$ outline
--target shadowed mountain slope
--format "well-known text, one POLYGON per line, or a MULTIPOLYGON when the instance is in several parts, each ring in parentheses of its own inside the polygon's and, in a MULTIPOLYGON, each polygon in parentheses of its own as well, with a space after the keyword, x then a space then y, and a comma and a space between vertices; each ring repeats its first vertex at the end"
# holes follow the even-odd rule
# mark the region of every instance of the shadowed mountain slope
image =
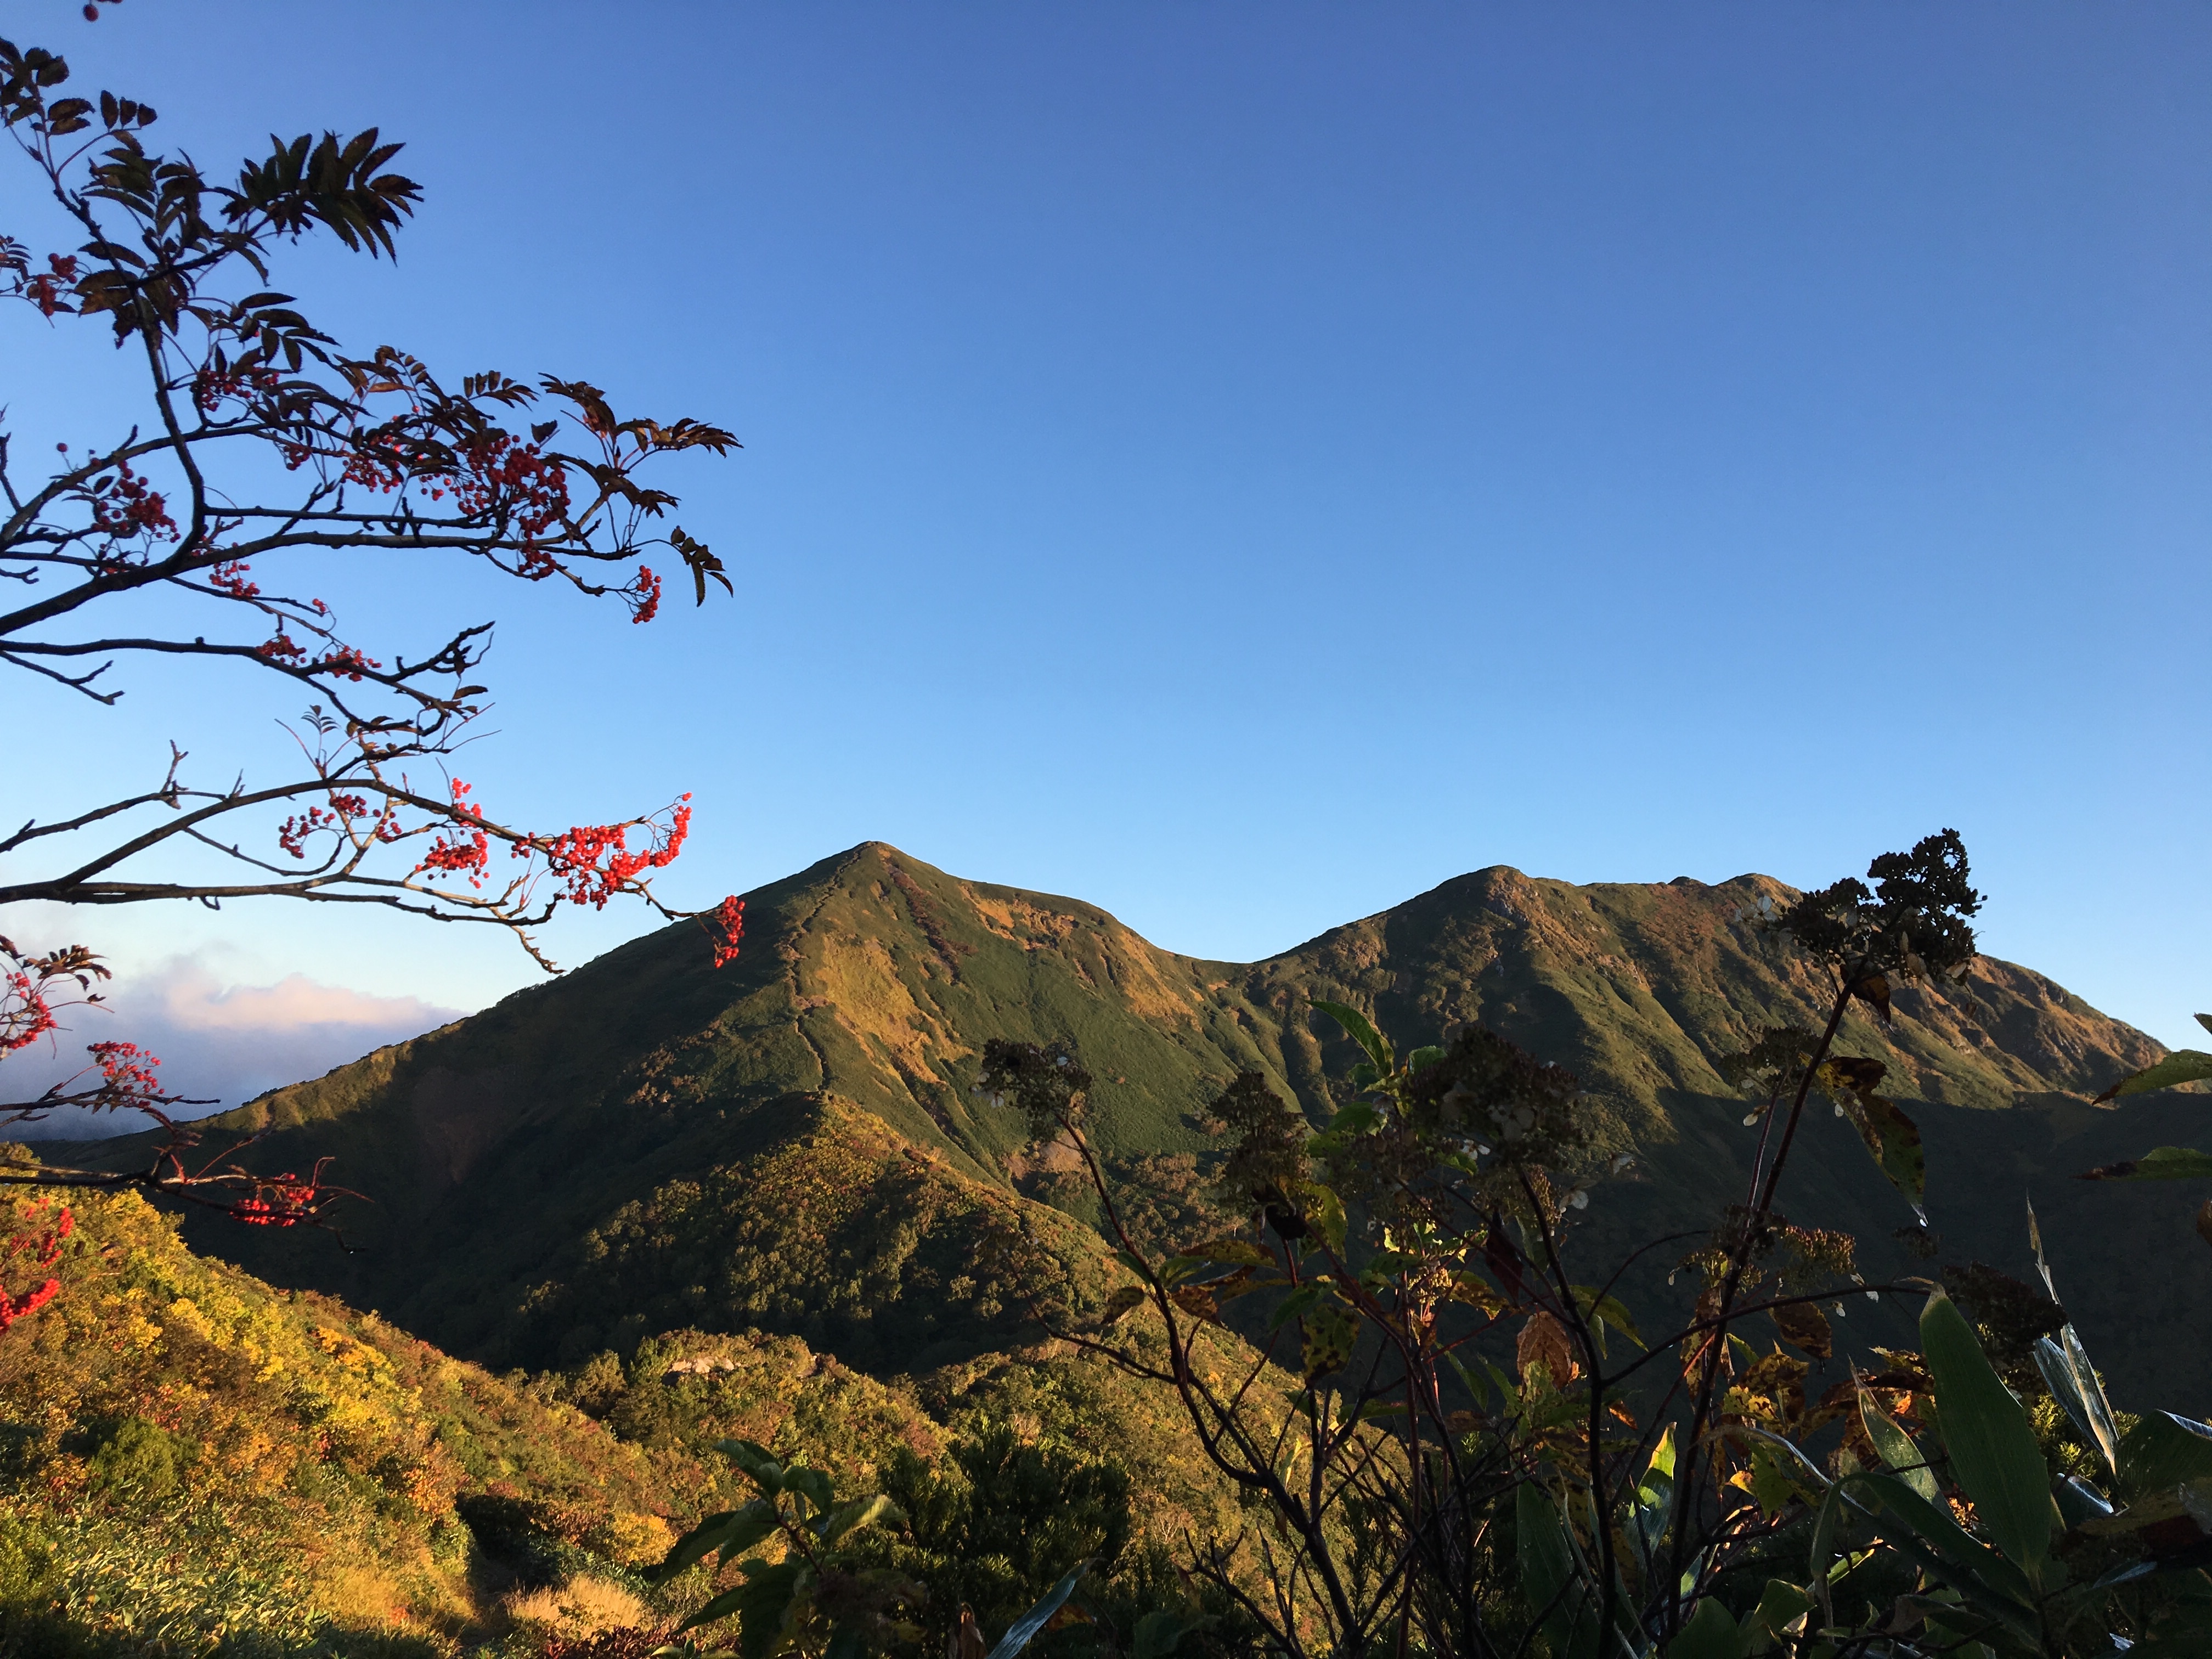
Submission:
MULTIPOLYGON (((1773 1023, 1817 1024, 1826 990, 1808 967, 1732 919, 1745 902, 1790 891, 1768 879, 1580 886, 1484 869, 1256 965, 1213 963, 1164 951, 1083 902, 957 879, 880 843, 866 843, 748 896, 744 955, 718 972, 696 929, 666 928, 478 1015, 225 1115, 222 1127, 270 1133, 256 1157, 301 1166, 325 1154, 377 1204, 354 1224, 355 1256, 207 1227, 196 1239, 275 1279, 332 1288, 466 1354, 541 1364, 589 1349, 630 1313, 578 1311, 586 1284, 653 1285, 652 1322, 792 1330, 874 1370, 908 1372, 1007 1343, 1009 1311, 951 1272, 982 1213, 1053 1158, 1024 1146, 1018 1122, 967 1091, 984 1040, 1073 1038, 1099 1082, 1097 1138, 1111 1159, 1208 1157, 1199 1110, 1240 1069, 1262 1070, 1314 1114, 1329 1109, 1353 1053, 1306 1001, 1322 995, 1365 1006, 1401 1042, 1432 1041, 1450 1022, 1477 1018, 1584 1079, 1609 1149, 1637 1149, 1638 1168, 1601 1194, 1589 1223, 1596 1250, 1702 1223, 1741 1190, 1751 1139, 1714 1064, 1773 1023), (775 1183, 812 1161, 851 1174, 821 1226, 799 1222, 817 1203, 775 1183)), ((2061 1273, 2075 1227, 2134 1234, 2164 1202, 2052 1182, 2055 1175, 2142 1151, 2141 1122, 2196 1110, 2186 1096, 2092 1113, 2078 1101, 2163 1050, 2030 969, 1984 959, 1966 993, 1902 992, 1892 1027, 1852 1016, 1844 1048, 1880 1059, 1929 1135, 1931 1214, 1960 1261, 1972 1254, 2023 1271, 2022 1187, 2035 1185, 2061 1273)), ((1869 1242, 1869 1271, 1915 1267, 1885 1241, 1911 1218, 1839 1124, 1824 1125, 1783 1200, 1797 1219, 1850 1228, 1869 1242)), ((2154 1366, 2170 1321, 2212 1312, 2212 1273, 2187 1258, 2154 1304, 2081 1283, 2084 1328, 2111 1309, 2108 1367, 2154 1366)))

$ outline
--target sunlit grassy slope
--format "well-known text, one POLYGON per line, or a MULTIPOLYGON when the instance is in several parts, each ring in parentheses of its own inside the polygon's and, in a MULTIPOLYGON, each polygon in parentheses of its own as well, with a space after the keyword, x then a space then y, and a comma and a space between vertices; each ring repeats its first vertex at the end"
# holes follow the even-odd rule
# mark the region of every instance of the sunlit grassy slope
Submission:
MULTIPOLYGON (((1789 891, 1767 879, 1579 886, 1488 868, 1257 964, 1212 963, 1164 951, 1083 902, 958 879, 883 844, 868 842, 748 896, 744 954, 719 972, 696 928, 672 927, 471 1018, 228 1114, 220 1127, 270 1132, 256 1158, 302 1167, 321 1154, 377 1202, 349 1224, 358 1255, 211 1229, 193 1237, 283 1282, 329 1288, 490 1364, 550 1364, 656 1321, 793 1331, 883 1375, 916 1370, 1019 1340, 1003 1299, 955 1267, 1024 1160, 1019 1125, 969 1091, 986 1038, 1073 1039, 1099 1081, 1097 1138, 1113 1158, 1208 1153, 1200 1109, 1239 1069, 1260 1069, 1315 1114, 1328 1109, 1352 1053, 1308 999, 1351 1000, 1407 1042, 1433 1040, 1451 1021, 1478 1018, 1583 1076, 1606 1144, 1639 1157, 1591 1212, 1593 1252, 1704 1222, 1741 1187, 1749 1139, 1714 1063, 1771 1023, 1817 1023, 1822 986, 1807 967, 1734 918, 1746 902, 1789 891), (643 1305, 625 1308, 591 1287, 630 1285, 643 1305), (937 1161, 917 1166, 895 1139, 937 1161)), ((1984 959, 1966 994, 1904 991, 1890 1028, 1854 1014, 1843 1034, 1849 1051, 1881 1058, 1929 1135, 1931 1212, 1952 1252, 2022 1268, 2022 1188, 2100 1159, 2087 1149, 2129 1139, 2133 1116, 2083 1113, 2079 1099, 2162 1051, 2029 969, 1984 959)), ((1794 1216, 1858 1231, 1879 1270, 1910 1266, 1887 1239, 1911 1215, 1831 1124, 1784 1195, 1794 1216)), ((2155 1308, 2094 1281, 2078 1292, 2085 1320, 2112 1308, 2106 1363, 2154 1364, 2166 1321, 2212 1303, 2191 1261, 2155 1308)), ((2054 1249, 2130 1231, 2136 1207, 2063 1182, 2049 1198, 2054 1249)))
MULTIPOLYGON (((171 1221, 132 1196, 77 1195, 58 1297, 0 1337, 0 1659, 119 1659, 122 1655, 421 1658, 466 1652, 528 1659, 551 1637, 584 1638, 597 1626, 663 1629, 709 1591, 700 1574, 658 1591, 631 1570, 659 1559, 678 1532, 744 1495, 713 1443, 736 1434, 801 1455, 860 1492, 901 1452, 933 1460, 958 1436, 1003 1425, 1030 1442, 1115 1450, 1147 1493, 1139 1534, 1157 1540, 1233 1523, 1234 1503, 1162 1400, 1052 1344, 1005 1352, 964 1343, 958 1363, 884 1382, 794 1336, 684 1327, 684 1272, 666 1266, 721 1238, 674 1212, 648 1228, 621 1217, 563 1285, 567 1310, 625 1309, 611 1341, 559 1373, 492 1375, 323 1293, 280 1290, 184 1248, 171 1221)), ((874 1120, 830 1113, 784 1150, 785 1172, 764 1171, 760 1197, 793 1205, 837 1235, 838 1185, 851 1177, 879 1198, 878 1153, 896 1158, 901 1214, 935 1205, 961 1223, 1031 1211, 1048 1237, 1059 1228, 1079 1277, 1095 1276, 1102 1249, 1073 1224, 914 1158, 874 1120)), ((8 1230, 55 1218, 21 1197, 1 1201, 8 1230)), ((854 1323, 830 1323, 828 1333, 864 1354, 854 1323)), ((692 1196, 710 1221, 721 1216, 710 1188, 692 1196)))
MULTIPOLYGON (((700 1498, 589 1418, 440 1353, 394 1327, 314 1292, 282 1291, 184 1249, 171 1223, 132 1196, 80 1195, 72 1204, 76 1231, 57 1266, 61 1294, 0 1340, 0 1652, 194 1651, 218 1636, 275 1650, 426 1652, 503 1626, 495 1597, 514 1581, 481 1548, 460 1513, 471 1498, 519 1499, 612 1570, 670 1536, 659 1512, 679 1511, 700 1498)), ((9 1225, 20 1226, 30 1200, 10 1200, 9 1225)))

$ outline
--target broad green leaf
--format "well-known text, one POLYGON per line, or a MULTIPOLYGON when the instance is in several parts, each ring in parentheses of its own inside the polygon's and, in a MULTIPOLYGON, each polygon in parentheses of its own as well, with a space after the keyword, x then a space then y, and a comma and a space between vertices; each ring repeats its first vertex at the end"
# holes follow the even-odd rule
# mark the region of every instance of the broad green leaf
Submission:
POLYGON ((1600 1326, 1611 1325, 1640 1350, 1645 1347, 1625 1306, 1614 1297, 1589 1286, 1574 1286, 1573 1294, 1585 1318, 1600 1326))
POLYGON ((834 1487, 830 1477, 824 1470, 797 1465, 787 1469, 785 1479, 786 1487, 804 1496, 817 1511, 828 1511, 835 1503, 834 1487))
POLYGON ((736 1516, 738 1511, 727 1510, 711 1514, 677 1540, 661 1563, 647 1570, 645 1576, 654 1580, 663 1579, 685 1569, 720 1547, 720 1539, 736 1516))
POLYGON ((1809 1302, 1789 1302, 1768 1310, 1782 1338, 1805 1355, 1818 1360, 1826 1360, 1832 1356, 1834 1342, 1832 1326, 1815 1304, 1809 1302))
POLYGON ((1351 1359, 1358 1332, 1350 1312, 1333 1302, 1314 1309, 1304 1319, 1301 1360, 1302 1374, 1310 1380, 1342 1368, 1351 1359))
POLYGON ((775 1528, 776 1518, 773 1507, 765 1500, 755 1499, 739 1510, 712 1515, 676 1542, 662 1562, 646 1575, 657 1581, 672 1577, 714 1552, 728 1560, 752 1547, 775 1528))
POLYGON ((1836 1553, 1836 1539, 1844 1514, 1846 1488, 1854 1481, 1863 1481, 1863 1476, 1849 1476, 1832 1485, 1823 1495, 1816 1511, 1810 1542, 1810 1584, 1822 1599, 1824 1607, 1829 1612, 1828 1567, 1836 1553))
POLYGON ((766 1492, 781 1490, 783 1468, 770 1452, 756 1443, 742 1438, 730 1438, 716 1442, 716 1449, 726 1456, 766 1492))
POLYGON ((1386 1279, 1409 1269, 1417 1269, 1425 1265, 1424 1258, 1407 1252, 1386 1249, 1371 1255, 1361 1270, 1360 1277, 1364 1281, 1375 1282, 1386 1279))
POLYGON ((2070 1530, 2094 1522, 2110 1519, 2114 1513, 2112 1504, 2094 1488, 2077 1477, 2069 1474, 2057 1482, 2054 1494, 2059 1505, 2063 1523, 2070 1530))
POLYGON ((1656 1552, 1667 1532, 1666 1521, 1674 1494, 1676 1454, 1674 1425, 1669 1425, 1662 1434, 1636 1488, 1631 1515, 1635 1537, 1642 1551, 1647 1571, 1656 1571, 1651 1566, 1656 1552))
POLYGON ((1067 1601, 1078 1583, 1088 1571, 1091 1563, 1086 1559, 1054 1585, 1030 1610, 1016 1621, 991 1650, 988 1659, 1010 1659, 1020 1653, 1067 1601))
POLYGON ((1203 1265, 1188 1257, 1178 1255, 1169 1258, 1161 1263, 1157 1273, 1158 1279, 1166 1285, 1173 1285, 1191 1278, 1203 1265))
MULTIPOLYGON (((2100 1383, 2083 1357, 2077 1365, 2078 1339, 2063 1346, 2048 1336, 2039 1337, 2033 1352, 2036 1364, 2051 1394, 2082 1437, 2098 1447, 2109 1468, 2118 1473, 2118 1439, 2116 1425, 2100 1383)), ((2061 1334, 2073 1338, 2070 1326, 2061 1334)))
POLYGON ((1280 1288, 1290 1283, 1286 1279, 1273 1274, 1263 1276, 1248 1267, 1222 1278, 1208 1280, 1200 1288, 1220 1303, 1224 1303, 1261 1291, 1280 1288))
POLYGON ((1133 1630, 1128 1659, 1166 1659, 1174 1653, 1181 1639, 1208 1621, 1202 1619, 1187 1619, 1172 1611, 1163 1609, 1146 1613, 1138 1620, 1133 1630))
POLYGON ((1310 1183, 1301 1194, 1306 1200, 1306 1220, 1333 1252, 1340 1256, 1346 1249, 1346 1218, 1342 1201, 1332 1188, 1310 1183))
POLYGON ((1750 1448, 1749 1468, 1730 1477, 1730 1484, 1749 1492, 1769 1521, 1776 1519, 1792 1504, 1807 1499, 1809 1494, 1778 1449, 1767 1443, 1755 1443, 1750 1448))
POLYGON ((835 1544, 848 1533, 889 1520, 896 1523, 904 1522, 904 1515, 888 1496, 879 1493, 868 1498, 851 1500, 835 1510, 823 1522, 819 1534, 825 1543, 835 1544))
POLYGON ((1417 1072, 1446 1057, 1447 1051, 1443 1046, 1425 1045, 1413 1050, 1407 1057, 1406 1065, 1408 1072, 1417 1072))
POLYGON ((1741 1659, 1747 1649, 1745 1639, 1734 1618, 1717 1599, 1709 1597, 1701 1601, 1687 1624, 1665 1650, 1665 1659, 1741 1659))
POLYGON ((1448 1348, 1437 1350, 1437 1357, 1449 1369, 1464 1389, 1472 1406, 1478 1411, 1486 1409, 1487 1402, 1484 1389, 1458 1356, 1448 1348))
POLYGON ((1331 1133, 1362 1133, 1374 1129, 1381 1121, 1381 1115, 1375 1107, 1364 1103, 1356 1102, 1339 1110, 1333 1115, 1328 1127, 1331 1133))
POLYGON ((1453 1270, 1447 1294, 1450 1298, 1475 1307, 1493 1318, 1510 1311, 1510 1305, 1504 1297, 1478 1274, 1467 1270, 1453 1270))
POLYGON ((1516 1527, 1522 1595, 1531 1615, 1539 1618, 1555 1659, 1588 1659, 1596 1647, 1595 1621, 1588 1612, 1589 1597, 1576 1578, 1572 1553, 1562 1519, 1549 1496, 1534 1481, 1523 1481, 1516 1494, 1516 1527))
POLYGON ((2212 1426, 2159 1410, 2146 1414, 2118 1443, 2118 1475, 2123 1491, 2130 1499, 2212 1476, 2212 1426))
MULTIPOLYGON (((2185 1547, 2193 1547, 2212 1535, 2212 1478, 2148 1490, 2119 1511, 2099 1510, 2094 1492, 2075 1494, 2080 1507, 2091 1510, 2080 1525, 2082 1532, 2094 1537, 2118 1537, 2142 1534, 2156 1528, 2163 1535, 2160 1554, 2168 1556, 2185 1547)), ((2118 1582, 2109 1573, 2105 1582, 2118 1582)))
POLYGON ((1769 1638, 1778 1638, 1790 1624, 1810 1609, 1813 1601, 1802 1589, 1780 1579, 1770 1578, 1757 1606, 1744 1621, 1747 1635, 1764 1631, 1769 1638))
POLYGON ((702 1606, 678 1627, 679 1631, 713 1622, 738 1613, 747 1586, 742 1584, 720 1593, 702 1606))
POLYGON ((2023 1409, 1990 1365, 1971 1329, 1949 1297, 1939 1291, 1929 1297, 1921 1321, 1922 1347, 1934 1380, 1942 1432, 1953 1469, 1996 1547, 2034 1581, 2040 1581, 2056 1518, 2049 1473, 2023 1409))
POLYGON ((1325 1292, 1325 1287, 1316 1284, 1307 1284, 1291 1291, 1272 1313, 1267 1323, 1268 1331, 1278 1330, 1291 1321, 1303 1316, 1319 1302, 1325 1292))
POLYGON ((1856 1097, 1858 1111, 1854 1122, 1882 1173, 1907 1200, 1917 1214, 1923 1211, 1925 1196, 1925 1160, 1921 1135, 1917 1125, 1886 1097, 1870 1093, 1856 1097))
POLYGON ((791 1560, 748 1570, 747 1583, 739 1588, 737 1610, 739 1621, 739 1653, 742 1659, 764 1659, 780 1644, 807 1567, 804 1560, 791 1560))
MULTIPOLYGON (((1830 1500, 1842 1498, 1849 1488, 1864 1488, 1898 1527, 1884 1533, 1888 1541, 1971 1605, 2014 1626, 2033 1633, 2034 1593, 2026 1575, 2014 1565, 1962 1528, 1944 1504, 1929 1503, 1896 1476, 1863 1471, 1838 1481, 1829 1494, 1830 1500)), ((1816 1540, 1815 1560, 1823 1559, 1816 1540)))
POLYGON ((1518 1383, 1506 1370, 1487 1358, 1478 1356, 1502 1406, 1509 1413, 1513 1410, 1520 1397, 1518 1383))
POLYGON ((1674 1425, 1669 1424, 1655 1448, 1637 1489, 1638 1502, 1648 1508, 1664 1506, 1672 1498, 1677 1457, 1674 1425))
POLYGON ((2024 1199, 2030 1243, 2039 1273, 2045 1284, 2048 1293, 2054 1302, 2058 1299, 2054 1283, 2046 1261, 2041 1238, 2039 1221, 2031 1200, 2024 1199))
POLYGON ((2122 1097, 2156 1091, 2212 1078, 2212 1054, 2195 1050, 2185 1049, 2173 1051, 2152 1066, 2128 1076, 2094 1097, 2100 1103, 2122 1097))
POLYGON ((1624 1304, 1613 1296, 1607 1295, 1600 1299, 1593 1312, 1619 1332, 1640 1350, 1646 1347, 1624 1304))
POLYGON ((1265 1266, 1273 1263, 1273 1257, 1258 1243, 1231 1236, 1184 1247, 1179 1255, 1194 1261, 1229 1266, 1265 1266))
POLYGON ((744 1659, 763 1659, 780 1638, 802 1573, 807 1569, 804 1560, 792 1560, 773 1565, 755 1560, 740 1563, 746 1582, 714 1598, 677 1627, 681 1631, 734 1614, 740 1620, 738 1651, 744 1659))
POLYGON ((2093 1170, 2075 1177, 2086 1180, 2176 1180, 2212 1177, 2212 1154, 2185 1147, 2164 1146, 2154 1149, 2140 1159, 2128 1160, 2093 1170))
POLYGON ((2120 1436, 2113 1413, 2095 1369, 2091 1363, 2074 1327, 2070 1323, 2062 1328, 2057 1338, 2081 1385, 2085 1406, 2090 1415, 2092 1428, 2108 1448, 2108 1461, 2117 1471, 2117 1449, 2120 1436))
POLYGON ((1114 1324, 1146 1302, 1148 1293, 1142 1286, 1125 1285, 1116 1290, 1109 1298, 1102 1316, 1102 1322, 1106 1325, 1114 1324))
POLYGON ((2199 1626, 2194 1628, 2185 1629, 2172 1636, 2158 1633, 2137 1643, 2127 1651, 2129 1659, 2203 1659, 2207 1651, 2212 1651, 2212 1631, 2199 1626))
POLYGON ((1376 1030, 1364 1015, 1347 1006, 1320 999, 1312 999, 1311 1006, 1331 1017, 1367 1054, 1379 1073, 1387 1074, 1395 1067, 1390 1045, 1376 1030))
POLYGON ((1885 1413, 1864 1388, 1858 1390, 1858 1401, 1863 1424, 1870 1440, 1888 1468, 1928 1503, 1938 1502, 1940 1489, 1922 1451, 1902 1426, 1885 1413))

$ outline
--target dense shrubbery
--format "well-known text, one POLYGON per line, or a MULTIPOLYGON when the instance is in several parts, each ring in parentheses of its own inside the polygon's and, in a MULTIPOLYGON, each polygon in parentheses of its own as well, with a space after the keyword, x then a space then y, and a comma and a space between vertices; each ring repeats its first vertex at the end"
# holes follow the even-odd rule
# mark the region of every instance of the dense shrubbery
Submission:
POLYGON ((788 1102, 784 1137, 772 1148, 659 1188, 591 1231, 527 1297, 515 1343, 535 1364, 580 1364, 597 1349, 632 1346, 649 1333, 690 1324, 792 1328, 847 1363, 873 1373, 921 1370, 1007 1346, 1024 1328, 1025 1301, 1048 1285, 1077 1296, 1097 1277, 1095 1237, 1079 1227, 1024 1209, 1001 1189, 957 1174, 848 1104, 826 1098, 788 1102))

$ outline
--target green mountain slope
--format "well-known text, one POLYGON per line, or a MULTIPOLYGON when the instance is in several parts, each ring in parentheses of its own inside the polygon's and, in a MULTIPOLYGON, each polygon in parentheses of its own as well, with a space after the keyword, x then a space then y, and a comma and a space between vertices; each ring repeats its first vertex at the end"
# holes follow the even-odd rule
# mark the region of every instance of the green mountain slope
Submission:
MULTIPOLYGON (((793 1330, 882 1374, 911 1373, 1018 1340, 1005 1300, 953 1268, 1014 1188, 1050 1191, 1054 1149, 1023 1148, 1018 1124, 967 1092, 986 1038, 1075 1039, 1099 1082, 1099 1142, 1121 1169, 1169 1182, 1208 1155, 1198 1109, 1238 1069, 1260 1069, 1318 1114, 1353 1055, 1307 998, 1349 1000, 1409 1042, 1476 1018, 1578 1073, 1596 1097, 1606 1141, 1639 1160, 1592 1208, 1594 1250, 1699 1224, 1741 1188, 1750 1138, 1714 1064, 1767 1024, 1814 1022, 1823 988, 1733 917, 1746 902, 1788 891, 1769 880, 1579 886, 1486 869, 1256 965, 1206 962, 1158 950, 1093 906, 952 878, 881 843, 867 843, 748 896, 745 954, 719 973, 696 929, 665 929, 471 1018, 227 1114, 222 1127, 269 1133, 256 1155, 285 1167, 326 1155, 377 1203, 354 1224, 355 1255, 210 1230, 195 1237, 278 1280, 334 1289, 458 1351, 499 1363, 550 1364, 674 1316, 702 1328, 793 1330), (834 1203, 789 1196, 798 1171, 843 1168, 834 1203)), ((2057 1182, 2058 1174, 2142 1150, 2142 1124, 2172 1102, 2093 1115, 2071 1103, 2162 1051, 2029 969, 1985 960, 1965 994, 1902 993, 1891 1028, 1853 1016, 1845 1046, 1882 1060, 1929 1134, 1931 1213, 1953 1258, 2024 1269, 2023 1186, 2036 1186, 2061 1273, 2076 1237, 2166 1238, 2166 1222, 2137 1199, 2057 1182)), ((2088 1279, 2075 1310, 2115 1373, 2212 1383, 2206 1364, 2162 1354, 2189 1317, 2212 1307, 2212 1278, 2190 1256, 2151 1293, 2088 1279)), ((1911 1217, 1838 1124, 1821 1124, 1784 1202, 1797 1218, 1858 1231, 1875 1271, 1927 1270, 1887 1241, 1911 1217)))

